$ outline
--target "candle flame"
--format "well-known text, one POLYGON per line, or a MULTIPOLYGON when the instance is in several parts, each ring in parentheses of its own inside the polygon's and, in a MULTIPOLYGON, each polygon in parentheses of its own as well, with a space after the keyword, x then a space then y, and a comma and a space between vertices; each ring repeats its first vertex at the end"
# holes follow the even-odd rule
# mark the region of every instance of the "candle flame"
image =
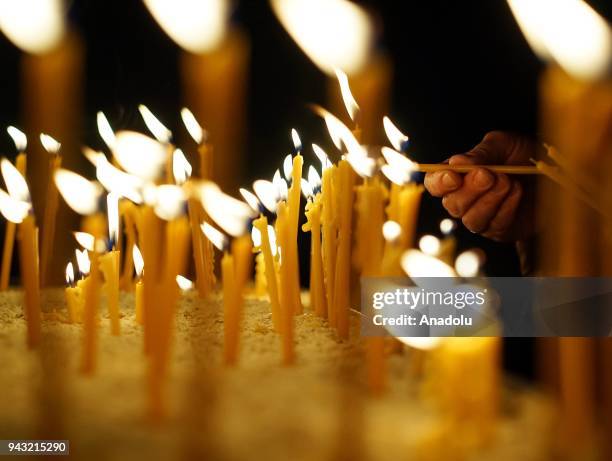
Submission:
POLYGON ((197 54, 214 50, 221 42, 226 35, 230 8, 227 0, 144 0, 145 4, 154 18, 169 37, 185 50, 197 54))
POLYGON ((58 45, 65 33, 63 6, 62 0, 18 0, 14 1, 0 1, 0 28, 9 39, 17 46, 28 53, 37 54, 43 54, 50 51, 58 45))
POLYGON ((116 136, 116 142, 112 151, 115 158, 121 167, 126 171, 144 180, 153 181, 159 176, 165 165, 167 158, 167 151, 164 145, 149 137, 139 133, 131 131, 119 131, 116 136))
POLYGON ((605 77, 610 70, 612 51, 612 32, 606 21, 585 2, 581 0, 508 0, 509 5, 525 37, 535 53, 541 58, 547 60, 553 59, 567 72, 577 78, 588 80, 605 77))
POLYGON ((181 117, 184 124, 188 132, 194 141, 199 145, 203 143, 206 139, 207 135, 206 133, 196 119, 192 112, 187 108, 181 108, 181 117))
POLYGON ((164 184, 150 189, 153 193, 151 198, 147 199, 149 204, 154 206, 154 211, 157 216, 162 219, 168 221, 175 219, 184 214, 185 210, 185 202, 187 198, 185 192, 181 186, 171 185, 164 184))
POLYGON ((78 244, 85 249, 89 251, 94 251, 94 247, 95 239, 93 235, 85 232, 74 232, 74 236, 78 244))
POLYGON ((97 167, 99 162, 107 159, 106 158, 106 157, 102 152, 96 151, 89 147, 85 146, 82 149, 82 153, 90 163, 96 167, 97 167))
POLYGON ((319 174, 315 168, 311 165, 308 170, 308 181, 314 190, 318 190, 321 186, 321 178, 319 174))
POLYGON ((350 152, 344 157, 349 163, 353 169, 359 176, 364 177, 370 177, 374 174, 376 167, 376 161, 372 158, 367 156, 365 149, 361 149, 356 152, 350 152))
POLYGON ((454 228, 455 229, 456 225, 455 221, 449 218, 444 218, 446 219, 441 220, 439 226, 440 230, 444 235, 448 235, 453 232, 454 228))
POLYGON ((112 150, 115 145, 116 137, 114 132, 108 120, 105 115, 102 111, 97 111, 97 125, 98 131, 102 139, 108 148, 112 150))
POLYGON ((0 169, 10 196, 17 201, 31 203, 29 189, 25 179, 16 167, 7 159, 3 158, 0 162, 0 169))
POLYGON ((222 192, 217 185, 211 182, 205 182, 200 187, 200 192, 201 200, 205 210, 211 219, 221 227, 226 232, 232 236, 237 237, 243 235, 247 232, 250 219, 257 215, 249 205, 222 192))
POLYGON ((99 209, 99 201, 103 191, 102 187, 98 183, 92 182, 73 172, 63 169, 58 169, 54 175, 55 183, 60 193, 68 205, 76 212, 82 215, 89 215, 95 212, 99 209))
POLYGON ((321 164, 321 172, 332 166, 332 162, 330 161, 328 156, 324 150, 319 146, 313 143, 312 146, 313 151, 319 160, 321 164))
POLYGON ((218 249, 223 252, 226 247, 228 242, 226 237, 217 229, 206 222, 201 223, 201 229, 204 234, 209 241, 218 249))
POLYGON ((251 238, 253 245, 253 247, 258 248, 261 246, 262 239, 261 238, 261 233, 258 228, 254 227, 252 227, 251 232, 251 238))
POLYGON ((66 267, 65 274, 66 282, 68 286, 73 286, 75 278, 74 274, 74 270, 72 262, 69 262, 66 267))
POLYGON ((423 235, 419 241, 419 247, 422 252, 428 255, 435 256, 439 254, 440 248, 440 240, 436 237, 432 235, 423 235))
POLYGON ((181 275, 177 275, 176 278, 176 282, 180 289, 184 291, 187 291, 192 289, 194 285, 192 281, 181 275))
POLYGON ((468 278, 477 276, 480 269, 481 263, 481 258, 477 252, 473 250, 469 250, 462 253, 456 258, 455 263, 455 269, 458 274, 462 277, 468 278))
POLYGON ((400 170, 394 168, 387 164, 381 166, 381 171, 384 175, 388 179, 395 184, 400 186, 404 185, 409 182, 411 178, 409 174, 407 175, 400 170))
POLYGON ((304 197, 307 199, 311 198, 314 194, 313 188, 312 186, 307 179, 303 178, 300 178, 301 181, 300 184, 301 191, 304 197))
POLYGON ((352 121, 356 122, 360 109, 351 91, 346 73, 339 69, 335 69, 336 76, 339 83, 340 88, 343 101, 346 109, 352 121))
POLYGON ((90 272, 91 264, 87 250, 78 250, 78 248, 75 252, 78 267, 79 271, 83 276, 87 276, 90 272))
POLYGON ((387 242, 393 243, 400 237, 401 233, 401 228, 400 224, 395 221, 389 220, 384 223, 382 229, 383 236, 387 242))
POLYGON ((334 68, 339 68, 350 74, 357 72, 363 68, 369 57, 374 34, 372 22, 365 10, 354 3, 346 0, 271 0, 271 4, 277 17, 285 29, 302 50, 321 70, 329 75, 334 75, 334 68))
POLYGON ((27 145, 27 139, 26 135, 22 131, 17 128, 13 126, 7 126, 7 132, 12 139, 15 145, 18 152, 25 152, 27 145))
POLYGON ((181 149, 176 149, 173 154, 173 174, 176 184, 181 185, 185 183, 192 175, 192 167, 181 149))
POLYGON ((266 209, 273 213, 275 213, 277 209, 277 203, 278 195, 277 188, 272 182, 265 180, 256 180, 253 184, 253 189, 260 202, 263 204, 266 209))
POLYGON ((164 126, 161 122, 143 103, 138 106, 139 113, 140 112, 144 122, 148 129, 159 142, 165 144, 169 143, 172 137, 172 134, 170 130, 164 126))
POLYGON ((143 272, 144 268, 144 262, 141 251, 139 249, 137 245, 134 245, 132 249, 132 253, 134 266, 135 271, 138 278, 142 277, 143 272))
POLYGON ((388 147, 382 147, 381 152, 384 158, 387 163, 381 167, 381 170, 388 179, 398 185, 403 185, 410 182, 412 173, 417 168, 417 164, 398 152, 388 147))
POLYGON ((276 189, 276 200, 278 201, 287 200, 288 196, 288 189, 287 182, 281 178, 280 172, 277 168, 273 177, 272 182, 276 189))
POLYGON ((22 222, 28 214, 31 208, 31 203, 17 200, 0 188, 0 213, 9 221, 18 224, 22 222))
POLYGON ((143 203, 143 198, 141 190, 144 186, 144 182, 139 178, 124 172, 113 166, 106 158, 103 154, 98 154, 91 159, 95 161, 96 169, 96 176, 98 180, 108 192, 112 192, 121 197, 124 197, 137 204, 143 203))
POLYGON ((53 154, 57 154, 61 148, 61 144, 51 136, 43 133, 40 133, 40 140, 43 147, 47 152, 53 154))
POLYGON ((257 196, 248 190, 244 188, 240 188, 239 191, 242 196, 250 207, 251 207, 254 212, 259 212, 260 210, 259 200, 258 200, 257 196))
POLYGON ((287 180, 291 180, 292 178, 293 163, 293 159, 291 154, 289 154, 284 158, 283 165, 283 173, 285 177, 287 180))
POLYGON ((341 150, 344 145, 349 154, 361 157, 367 156, 364 148, 359 143, 349 128, 336 117, 328 111, 318 106, 312 106, 315 113, 324 119, 330 136, 336 147, 341 150))
POLYGON ((401 264, 402 268, 409 277, 414 278, 441 277, 455 277, 456 273, 452 268, 442 261, 430 255, 428 255, 417 250, 412 249, 405 252, 401 259, 401 264))
POLYGON ((404 152, 407 150, 409 142, 409 137, 401 132, 391 120, 388 116, 383 116, 383 125, 386 135, 394 149, 400 152, 404 152))
POLYGON ((110 243, 113 248, 117 245, 119 236, 119 196, 111 191, 107 196, 107 214, 109 237, 110 243))
POLYGON ((292 143, 293 141, 295 152, 297 153, 301 152, 302 148, 302 143, 298 133, 296 129, 292 127, 291 133, 292 143))

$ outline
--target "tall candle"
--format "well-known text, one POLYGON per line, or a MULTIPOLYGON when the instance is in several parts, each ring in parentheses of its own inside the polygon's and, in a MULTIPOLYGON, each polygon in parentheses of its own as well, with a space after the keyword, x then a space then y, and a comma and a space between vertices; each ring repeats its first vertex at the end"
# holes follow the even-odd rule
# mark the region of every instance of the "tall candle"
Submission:
POLYGON ((266 285, 270 301, 273 324, 276 331, 280 331, 281 308, 279 302, 279 297, 276 273, 268 228, 268 222, 266 217, 262 215, 259 218, 253 221, 253 226, 258 229, 261 235, 261 249, 265 265, 265 269, 266 285))
POLYGON ((337 232, 336 209, 335 205, 336 199, 336 193, 334 187, 334 177, 337 170, 337 166, 332 166, 323 170, 322 179, 322 189, 321 193, 322 197, 322 248, 324 268, 324 280, 329 322, 332 327, 336 327, 336 309, 333 302, 336 255, 337 243, 337 232))
POLYGON ((285 258, 285 254, 289 233, 289 211, 285 202, 279 202, 277 212, 277 238, 281 252, 280 254, 281 260, 279 271, 281 318, 282 361, 284 365, 289 365, 293 363, 295 359, 294 344, 294 313, 290 285, 292 278, 288 271, 290 267, 285 258))
POLYGON ((40 294, 38 264, 38 230, 36 227, 34 215, 28 215, 19 225, 20 264, 22 281, 24 287, 25 309, 25 315, 27 323, 27 342, 29 347, 35 347, 40 343, 41 325, 41 315, 40 294))
POLYGON ((311 265, 310 288, 310 297, 311 305, 316 315, 323 317, 327 317, 327 308, 325 294, 321 245, 321 195, 317 194, 312 201, 309 201, 306 206, 306 214, 308 221, 304 226, 303 229, 311 232, 311 265))
POLYGON ((301 193, 301 183, 303 160, 302 156, 299 154, 293 157, 293 163, 291 176, 292 182, 288 192, 287 207, 288 205, 287 237, 285 254, 282 256, 286 259, 290 288, 290 298, 293 305, 293 309, 296 314, 302 313, 303 309, 300 294, 301 289, 300 284, 298 250, 297 245, 299 217, 301 193))
POLYGON ((118 196, 113 193, 109 193, 107 197, 107 204, 109 240, 111 248, 106 254, 100 256, 100 270, 104 276, 107 302, 111 325, 111 334, 116 335, 120 335, 119 304, 119 281, 120 259, 120 252, 117 248, 119 232, 119 211, 118 196))

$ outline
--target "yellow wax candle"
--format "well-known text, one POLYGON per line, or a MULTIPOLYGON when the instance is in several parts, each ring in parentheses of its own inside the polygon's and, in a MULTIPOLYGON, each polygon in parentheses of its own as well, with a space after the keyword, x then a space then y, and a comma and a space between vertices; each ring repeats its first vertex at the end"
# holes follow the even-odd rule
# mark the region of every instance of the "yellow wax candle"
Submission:
POLYGON ((126 239, 124 260, 123 267, 119 282, 120 288, 126 291, 131 291, 133 288, 132 284, 133 272, 133 249, 136 242, 136 231, 135 214, 137 213, 136 206, 131 202, 126 200, 122 200, 119 207, 120 213, 120 219, 123 218, 123 228, 127 238, 126 239))
POLYGON ((255 266, 254 293, 257 298, 263 299, 267 293, 267 285, 265 265, 265 258, 263 253, 259 248, 254 248, 254 251, 256 251, 255 262, 255 266))
POLYGON ((377 180, 367 181, 362 185, 357 187, 357 245, 356 252, 357 266, 360 270, 361 276, 370 277, 375 276, 379 274, 381 265, 384 245, 382 231, 384 209, 383 200, 383 189, 377 180))
POLYGON ((294 361, 294 341, 293 320, 294 316, 293 305, 291 301, 292 294, 289 285, 291 278, 288 265, 284 255, 287 247, 287 240, 289 232, 288 223, 289 211, 285 202, 281 202, 278 206, 277 211, 277 238, 281 251, 281 260, 279 272, 280 290, 281 323, 282 349, 282 361, 284 365, 291 365, 294 361))
POLYGON ((403 248, 409 248, 413 247, 415 238, 416 228, 421 197, 424 189, 422 185, 410 183, 402 187, 402 189, 399 194, 398 203, 398 222, 402 228, 402 232, 400 238, 400 243, 403 248))
POLYGON ((303 312, 300 294, 299 264, 297 242, 299 217, 301 193, 301 181, 303 161, 302 156, 298 154, 293 158, 292 179, 291 187, 289 188, 287 201, 288 211, 286 252, 283 256, 288 264, 288 271, 291 301, 293 304, 293 309, 294 313, 299 314, 303 312))
POLYGON ((144 322, 143 317, 144 319, 144 285, 142 279, 139 279, 135 286, 135 316, 136 322, 142 325, 144 322))
POLYGON ((354 193, 353 189, 355 176, 350 164, 345 160, 341 160, 338 164, 338 211, 339 227, 334 287, 334 307, 336 310, 336 318, 338 335, 342 339, 347 339, 349 335, 350 269, 351 232, 353 200, 354 193))
POLYGON ((265 266, 265 272, 267 289, 270 300, 271 306, 273 324, 276 331, 280 331, 280 322, 281 316, 275 266, 269 239, 268 224, 267 218, 262 215, 259 218, 253 221, 253 226, 259 230, 261 235, 261 248, 265 266))
MULTIPOLYGON (((7 220, 3 250, 1 274, 0 275, 0 291, 4 291, 8 288, 12 262, 12 257, 14 245, 15 233, 17 224, 7 220)), ((26 171, 26 162, 27 162, 25 153, 22 152, 17 155, 16 162, 16 167, 23 177, 25 177, 26 171)))
POLYGON ((233 299, 237 294, 235 290, 235 275, 234 258, 229 252, 225 252, 221 262, 221 268, 223 288, 224 324, 224 360, 226 364, 231 364, 235 363, 237 352, 238 330, 237 321, 238 323, 238 314, 233 311, 236 305, 233 299))
MULTIPOLYGON (((43 232, 41 244, 41 285, 46 287, 51 256, 54 248, 54 242, 57 210, 58 208, 59 194, 54 180, 47 181, 47 191, 45 197, 45 206, 43 220, 43 232)), ((56 153, 51 153, 49 160, 49 178, 53 178, 56 172, 61 166, 61 156, 56 153)))
POLYGON ((337 245, 337 228, 335 203, 336 195, 334 188, 334 176, 337 170, 336 166, 332 166, 323 170, 322 179, 322 188, 321 192, 322 200, 322 252, 324 268, 324 280, 329 322, 332 327, 336 327, 336 311, 333 303, 334 289, 335 268, 337 245))
POLYGON ((100 269, 104 277, 106 294, 111 326, 111 334, 116 335, 120 335, 119 304, 119 251, 113 250, 99 257, 100 263, 100 269))
POLYGON ((30 348, 34 347, 38 345, 40 340, 41 318, 40 305, 40 294, 38 264, 38 230, 35 224, 35 219, 33 215, 28 215, 19 225, 20 267, 25 299, 25 315, 27 323, 27 343, 30 348))
POLYGON ((198 155, 200 163, 200 177, 203 179, 207 179, 212 180, 213 174, 213 154, 214 150, 212 145, 206 142, 202 142, 198 147, 198 155))
POLYGON ((308 221, 303 227, 303 231, 311 231, 311 265, 310 288, 310 297, 311 305, 316 315, 323 317, 327 317, 327 309, 325 295, 322 254, 321 249, 321 195, 317 194, 313 201, 309 201, 306 207, 306 214, 308 221))
POLYGON ((71 262, 67 264, 66 273, 66 278, 67 286, 65 290, 65 297, 68 310, 68 321, 71 323, 75 323, 79 321, 79 314, 81 298, 81 288, 75 285, 75 279, 73 266, 71 262))
POLYGON ((196 279, 195 283, 200 297, 204 298, 208 296, 212 288, 211 284, 204 278, 206 278, 204 262, 202 234, 200 229, 199 210, 199 205, 197 199, 190 199, 188 202, 188 212, 191 229, 192 247, 195 267, 196 279))

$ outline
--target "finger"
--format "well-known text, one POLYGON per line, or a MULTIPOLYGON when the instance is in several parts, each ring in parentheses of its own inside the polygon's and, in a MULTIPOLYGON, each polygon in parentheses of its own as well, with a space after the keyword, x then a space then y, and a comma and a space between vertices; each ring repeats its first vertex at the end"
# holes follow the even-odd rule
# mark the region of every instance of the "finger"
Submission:
POLYGON ((458 189, 463 183, 462 177, 457 173, 450 171, 437 171, 439 172, 425 174, 424 185, 431 195, 436 197, 440 197, 458 189))
POLYGON ((489 170, 478 168, 466 174, 464 178, 462 187, 454 192, 444 195, 442 203, 451 216, 458 218, 463 216, 476 200, 494 185, 495 181, 495 177, 489 170))
POLYGON ((521 199, 523 195, 523 189, 520 183, 514 180, 511 190, 503 203, 500 207, 496 214, 490 221, 489 226, 483 234, 485 236, 489 238, 496 239, 500 238, 501 235, 507 232, 514 222, 521 199))
POLYGON ((488 228, 491 220, 495 217, 499 209, 511 190, 512 184, 507 175, 501 174, 496 177, 495 185, 478 199, 474 203, 463 216, 462 221, 466 228, 472 232, 477 233, 482 232, 488 228))

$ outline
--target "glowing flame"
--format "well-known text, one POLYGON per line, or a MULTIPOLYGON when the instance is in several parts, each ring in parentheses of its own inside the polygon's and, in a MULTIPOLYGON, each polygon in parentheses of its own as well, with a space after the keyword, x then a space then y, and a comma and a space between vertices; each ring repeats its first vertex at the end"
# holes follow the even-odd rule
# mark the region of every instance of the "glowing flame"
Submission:
POLYGON ((283 173, 285 177, 287 180, 291 180, 292 178, 293 163, 293 159, 291 154, 289 154, 284 158, 283 165, 283 173))
POLYGON ((326 110, 318 106, 314 106, 313 109, 315 113, 324 119, 329 133, 336 147, 341 150, 343 145, 350 154, 363 157, 367 156, 365 149, 361 146, 353 134, 351 130, 336 117, 326 110))
POLYGON ((254 212, 259 212, 260 210, 259 201, 256 195, 252 193, 246 189, 240 187, 239 191, 242 196, 250 207, 251 207, 254 212))
POLYGON ((0 28, 13 43, 26 52, 34 54, 43 54, 53 49, 61 40, 65 32, 63 12, 63 2, 59 0, 22 0, 8 1, 0 1, 0 28))
POLYGON ((31 204, 27 202, 16 200, 3 190, 0 189, 0 213, 9 221, 18 224, 22 222, 28 214, 31 208, 31 204))
POLYGON ((381 167, 381 170, 388 179, 396 184, 401 185, 410 182, 412 172, 416 169, 417 164, 398 152, 388 147, 382 147, 381 152, 384 158, 387 163, 381 167))
POLYGON ((138 107, 145 124, 149 130, 158 141, 165 144, 169 143, 172 137, 171 131, 166 128, 153 113, 149 110, 147 106, 140 104, 138 107))
POLYGON ((201 224, 201 229, 204 234, 209 241, 218 249, 222 252, 226 247, 228 242, 226 237, 218 230, 206 222, 201 224))
POLYGON ((455 263, 455 269, 458 274, 462 277, 473 277, 477 276, 480 269, 481 263, 481 258, 477 252, 472 250, 470 250, 462 253, 456 258, 455 263))
POLYGON ((192 167, 185 156, 181 149, 176 149, 173 154, 173 175, 176 183, 180 185, 185 183, 192 175, 192 167))
POLYGON ((84 276, 88 275, 90 271, 90 265, 91 265, 89 257, 87 250, 75 250, 77 265, 80 273, 84 276))
POLYGON ((150 190, 153 191, 153 203, 149 202, 147 203, 154 205, 154 211, 157 216, 164 220, 169 221, 175 219, 184 214, 185 210, 185 202, 187 198, 182 187, 174 185, 161 185, 150 190))
POLYGON ((201 200, 205 210, 211 219, 217 223, 225 232, 235 237, 245 234, 247 232, 250 219, 256 215, 249 205, 243 202, 223 193, 215 183, 207 182, 200 186, 201 200))
POLYGON ((143 0, 153 16, 167 35, 181 47, 186 50, 196 54, 214 50, 220 43, 225 36, 230 12, 227 0, 143 0))
POLYGON ((382 232, 384 237, 386 241, 391 243, 397 241, 401 234, 401 228, 400 224, 394 221, 390 220, 384 223, 382 228, 382 232))
POLYGON ((16 147, 19 152, 25 152, 27 145, 27 139, 26 135, 22 131, 17 128, 13 126, 8 126, 7 131, 9 135, 12 139, 16 147))
POLYGON ((308 170, 308 181, 312 187, 315 190, 321 187, 321 178, 319 174, 315 168, 311 165, 308 170))
POLYGON ((312 144, 312 147, 313 151, 319 160, 321 164, 321 170, 322 172, 326 169, 332 166, 332 162, 330 161, 328 156, 324 150, 319 146, 315 144, 312 144))
POLYGON ((455 277, 456 275, 453 269, 442 261, 430 255, 425 254, 417 250, 408 250, 403 255, 401 261, 401 265, 403 269, 409 277, 414 278, 441 277, 455 277))
POLYGON ((347 75, 343 71, 339 69, 335 69, 336 76, 338 80, 340 88, 343 101, 346 109, 352 121, 356 121, 360 109, 356 101, 353 96, 350 88, 348 79, 347 75))
POLYGON ((143 273, 144 267, 144 261, 141 252, 138 247, 137 245, 133 245, 132 252, 134 267, 137 277, 141 278, 143 273))
POLYGON ((278 198, 276 186, 272 182, 265 180, 256 180, 253 184, 253 189, 258 198, 267 210, 275 214, 277 207, 277 198, 278 198))
POLYGON ((103 112, 99 111, 97 114, 97 125, 98 131, 102 139, 106 145, 110 150, 114 149, 116 138, 115 134, 106 117, 103 112))
POLYGON ((300 184, 301 191, 304 197, 307 199, 313 196, 314 194, 313 188, 307 179, 304 178, 300 178, 301 181, 300 184))
POLYGON ((511 9, 522 31, 534 52, 544 59, 553 59, 569 73, 578 78, 593 79, 603 77, 609 72, 612 53, 612 33, 606 21, 600 16, 585 2, 581 0, 508 0, 511 9))
POLYGON ((390 142, 394 149, 400 152, 405 152, 407 149, 409 141, 409 137, 401 132, 393 123, 388 116, 383 116, 383 124, 385 132, 390 142))
POLYGON ((288 189, 287 182, 281 178, 279 170, 277 169, 273 177, 272 182, 276 189, 276 196, 277 196, 276 200, 279 201, 283 200, 287 200, 288 196, 288 189))
POLYGON ((376 161, 372 158, 367 156, 360 153, 353 152, 349 152, 345 157, 353 169, 359 176, 364 177, 371 177, 376 169, 376 161))
POLYGON ((99 201, 103 191, 102 187, 97 183, 89 181, 83 177, 73 172, 63 169, 58 169, 55 173, 54 177, 55 183, 60 193, 68 205, 76 212, 82 215, 89 215, 97 211, 99 207, 99 201))
POLYGON ((52 154, 58 153, 61 147, 61 143, 60 143, 48 134, 40 133, 40 139, 41 143, 46 151, 52 154))
POLYGON ((176 275, 176 280, 177 284, 181 290, 186 291, 190 290, 193 288, 194 284, 192 281, 181 275, 176 275))
POLYGON ((66 267, 65 273, 65 277, 67 285, 71 286, 74 285, 75 276, 74 274, 74 270, 72 262, 69 262, 66 267))
POLYGON ((353 74, 363 68, 369 57, 373 36, 373 27, 370 19, 366 12, 354 3, 346 0, 271 0, 271 4, 276 15, 285 29, 302 50, 321 70, 329 75, 333 75, 336 68, 341 69, 349 74, 353 74))
POLYGON ((94 236, 88 233, 84 232, 74 232, 74 236, 78 244, 85 249, 89 251, 94 251, 94 246, 95 240, 94 236))
POLYGON ((119 233, 119 196, 112 192, 107 195, 107 208, 109 239, 113 247, 118 243, 119 233))
POLYGON ((205 141, 206 133, 196 119, 192 112, 186 108, 182 108, 181 111, 181 117, 184 124, 188 132, 192 138, 198 145, 205 141))
POLYGON ((293 144, 294 144, 295 152, 299 153, 302 149, 302 143, 298 133, 296 129, 292 128, 291 132, 291 136, 293 144))
POLYGON ((157 141, 149 137, 139 133, 131 131, 119 131, 116 136, 116 142, 113 151, 113 155, 121 167, 129 173, 134 175, 144 180, 153 181, 158 177, 164 168, 167 157, 167 151, 165 146, 157 141))
POLYGON ((31 203, 29 189, 24 178, 14 165, 7 159, 3 158, 0 162, 0 169, 9 193, 12 198, 17 201, 31 203))
POLYGON ((105 160, 106 160, 106 156, 101 152, 97 151, 94 150, 89 147, 86 146, 82 148, 82 152, 83 154, 90 163, 96 167, 97 167, 99 162, 105 160))
POLYGON ((440 240, 436 237, 432 235, 424 235, 419 241, 419 247, 422 252, 428 255, 435 256, 439 253, 440 249, 440 240))
POLYGON ((444 218, 446 219, 441 220, 439 226, 440 230, 444 235, 448 235, 453 232, 454 228, 455 229, 456 225, 455 221, 449 218, 444 218))
POLYGON ((261 232, 255 227, 254 226, 251 230, 251 239, 254 247, 260 247, 262 241, 261 236, 261 232))
POLYGON ((112 192, 121 197, 124 197, 138 204, 143 202, 142 192, 140 192, 144 185, 143 181, 137 177, 126 173, 113 166, 106 158, 103 154, 99 154, 91 159, 95 161, 96 169, 96 177, 108 192, 112 192))

